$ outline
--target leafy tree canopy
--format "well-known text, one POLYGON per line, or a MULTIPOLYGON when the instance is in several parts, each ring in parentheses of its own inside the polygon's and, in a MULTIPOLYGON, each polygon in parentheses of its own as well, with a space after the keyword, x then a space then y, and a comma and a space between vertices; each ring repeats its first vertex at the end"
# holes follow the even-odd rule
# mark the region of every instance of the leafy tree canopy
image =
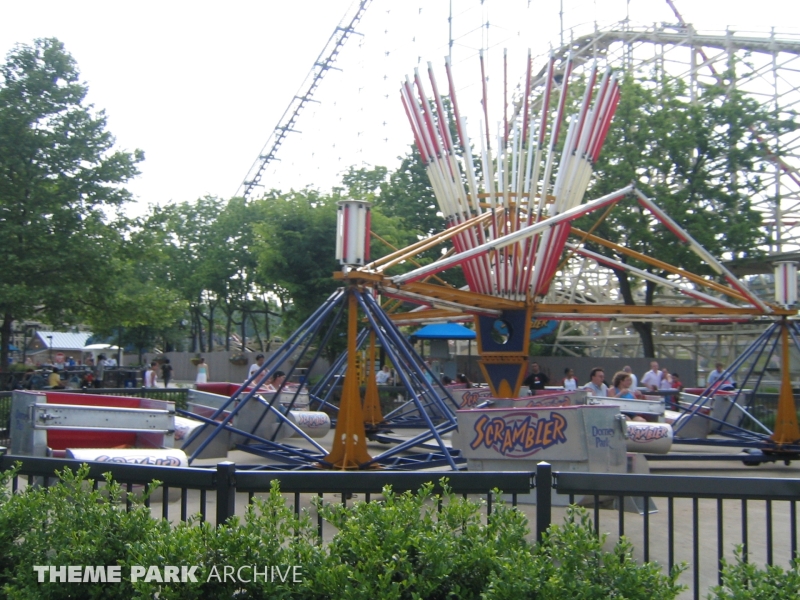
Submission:
POLYGON ((107 216, 131 197, 122 185, 137 174, 137 165, 143 158, 142 151, 126 152, 114 149, 114 138, 106 129, 105 114, 84 101, 88 88, 81 82, 76 63, 57 39, 38 39, 31 45, 19 45, 10 52, 0 70, 0 251, 5 261, 0 274, 0 313, 2 317, 2 347, 0 361, 5 365, 12 322, 43 312, 53 322, 61 322, 64 315, 75 310, 90 291, 110 282, 105 267, 112 254, 116 231, 107 216))

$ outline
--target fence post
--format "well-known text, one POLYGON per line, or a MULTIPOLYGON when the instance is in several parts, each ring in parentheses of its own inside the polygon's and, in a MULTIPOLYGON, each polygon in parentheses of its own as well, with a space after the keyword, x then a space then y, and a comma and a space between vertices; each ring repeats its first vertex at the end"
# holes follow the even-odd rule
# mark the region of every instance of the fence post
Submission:
POLYGON ((537 508, 536 506, 536 526, 537 542, 541 542, 544 534, 551 524, 551 509, 552 477, 552 465, 543 461, 537 464, 535 479, 537 508))
POLYGON ((217 464, 216 477, 216 502, 217 506, 216 515, 216 520, 217 526, 222 524, 235 514, 235 507, 236 487, 235 474, 236 466, 234 462, 229 461, 225 461, 217 464))

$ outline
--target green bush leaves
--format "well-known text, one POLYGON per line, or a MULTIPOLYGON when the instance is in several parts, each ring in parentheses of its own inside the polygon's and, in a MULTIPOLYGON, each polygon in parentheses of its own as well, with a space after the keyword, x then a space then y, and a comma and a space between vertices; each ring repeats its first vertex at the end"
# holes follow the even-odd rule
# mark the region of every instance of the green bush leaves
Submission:
POLYGON ((791 563, 791 567, 787 570, 775 565, 769 565, 764 569, 760 569, 755 565, 746 561, 743 549, 740 544, 735 550, 735 558, 732 564, 723 559, 723 585, 714 588, 709 598, 716 600, 796 600, 800 591, 800 560, 795 559, 791 563))
POLYGON ((349 505, 316 503, 316 511, 337 531, 331 540, 323 544, 307 511, 295 514, 282 497, 276 481, 265 499, 255 498, 242 517, 234 517, 217 528, 196 518, 178 525, 154 518, 138 497, 128 511, 121 486, 107 478, 99 487, 87 478, 88 468, 75 473, 61 472, 58 484, 48 487, 29 487, 24 493, 4 494, 10 473, 0 475, 0 595, 9 598, 125 598, 196 599, 221 598, 252 599, 477 599, 666 599, 675 598, 682 589, 675 583, 680 570, 665 576, 656 564, 638 565, 632 558, 630 545, 623 539, 612 552, 603 551, 603 539, 595 536, 587 512, 571 507, 564 525, 551 527, 541 545, 528 543, 528 524, 522 512, 496 501, 491 517, 486 520, 484 503, 456 497, 442 480, 443 493, 435 495, 433 483, 424 486, 416 493, 397 494, 385 487, 382 500, 349 505), (33 565, 120 566, 122 579, 119 583, 87 583, 39 582, 33 565), (153 565, 188 569, 197 565, 196 581, 162 582, 157 579, 132 581, 132 567, 153 565), (243 569, 225 578, 225 566, 243 569), (262 573, 259 581, 253 582, 253 565, 262 573))

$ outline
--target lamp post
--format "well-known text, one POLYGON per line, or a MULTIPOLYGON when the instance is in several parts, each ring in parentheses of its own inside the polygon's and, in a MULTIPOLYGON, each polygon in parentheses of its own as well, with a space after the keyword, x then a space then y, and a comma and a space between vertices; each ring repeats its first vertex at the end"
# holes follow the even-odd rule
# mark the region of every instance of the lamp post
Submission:
POLYGON ((52 365, 52 343, 53 337, 52 335, 48 335, 47 337, 49 341, 48 345, 49 351, 49 360, 52 365))

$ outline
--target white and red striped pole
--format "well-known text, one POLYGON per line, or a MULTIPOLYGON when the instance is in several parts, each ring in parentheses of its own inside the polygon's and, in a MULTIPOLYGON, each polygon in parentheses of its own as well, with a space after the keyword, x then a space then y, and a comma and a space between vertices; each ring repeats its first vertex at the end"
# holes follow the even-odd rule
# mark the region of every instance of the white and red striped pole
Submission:
POLYGON ((338 202, 336 258, 344 267, 356 267, 365 265, 369 259, 370 222, 371 224, 370 206, 368 202, 357 200, 344 200, 338 202))
POLYGON ((775 298, 777 304, 784 308, 789 309, 793 308, 797 302, 797 290, 798 286, 797 271, 797 263, 792 261, 780 261, 775 263, 774 262, 775 298))

